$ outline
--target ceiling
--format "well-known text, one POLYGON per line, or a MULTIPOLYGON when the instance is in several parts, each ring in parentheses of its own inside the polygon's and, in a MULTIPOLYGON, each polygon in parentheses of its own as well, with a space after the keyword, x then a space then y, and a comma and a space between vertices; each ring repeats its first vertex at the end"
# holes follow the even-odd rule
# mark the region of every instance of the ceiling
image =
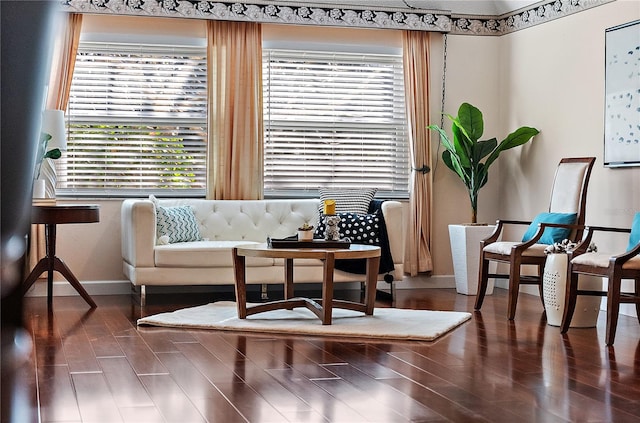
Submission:
POLYGON ((400 9, 404 11, 409 11, 412 9, 429 10, 448 11, 454 14, 471 15, 498 16, 519 10, 540 2, 535 0, 376 0, 372 1, 358 0, 342 0, 338 1, 324 0, 319 1, 309 0, 303 0, 285 1, 279 0, 270 3, 304 5, 325 6, 339 8, 349 7, 358 8, 400 9))

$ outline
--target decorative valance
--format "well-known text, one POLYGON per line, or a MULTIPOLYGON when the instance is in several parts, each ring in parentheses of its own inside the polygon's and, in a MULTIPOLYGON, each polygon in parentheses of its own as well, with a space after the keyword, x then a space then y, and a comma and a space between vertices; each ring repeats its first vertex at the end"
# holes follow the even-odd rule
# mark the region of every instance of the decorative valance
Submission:
POLYGON ((442 11, 411 9, 384 9, 372 7, 365 9, 353 7, 319 7, 306 5, 276 4, 279 2, 220 2, 205 0, 63 0, 63 9, 70 12, 162 17, 171 17, 218 20, 246 21, 266 23, 392 29, 444 32, 461 35, 502 35, 513 32, 607 3, 616 0, 552 0, 535 4, 528 8, 497 17, 489 16, 454 15, 447 11, 442 11))

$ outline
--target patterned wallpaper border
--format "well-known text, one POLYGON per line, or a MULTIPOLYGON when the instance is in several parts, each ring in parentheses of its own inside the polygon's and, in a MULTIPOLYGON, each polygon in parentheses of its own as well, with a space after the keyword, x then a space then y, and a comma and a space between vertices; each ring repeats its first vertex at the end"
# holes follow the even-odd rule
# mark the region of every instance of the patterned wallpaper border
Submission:
POLYGON ((604 4, 616 0, 552 0, 540 2, 529 8, 498 17, 487 16, 453 15, 447 11, 412 10, 408 12, 404 9, 379 9, 375 8, 363 9, 350 8, 310 7, 306 5, 275 5, 257 1, 251 2, 220 2, 205 0, 62 0, 63 10, 70 12, 127 15, 245 21, 286 24, 417 30, 443 32, 466 35, 488 35, 497 36, 513 32, 604 4))
POLYGON ((459 15, 452 17, 452 28, 450 33, 455 34, 482 35, 503 35, 550 21, 611 2, 616 0, 550 0, 552 1, 541 2, 531 7, 496 18, 486 17, 474 17, 459 15))

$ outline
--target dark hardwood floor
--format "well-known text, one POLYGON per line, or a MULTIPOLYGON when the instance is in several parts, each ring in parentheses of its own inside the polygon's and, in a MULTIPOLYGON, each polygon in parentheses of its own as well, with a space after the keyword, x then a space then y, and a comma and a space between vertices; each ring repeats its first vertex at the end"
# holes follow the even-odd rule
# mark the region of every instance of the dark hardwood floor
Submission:
MULTIPOLYGON (((546 326, 539 298, 521 293, 515 322, 506 321, 506 291, 498 289, 486 299, 481 313, 474 313, 472 319, 435 342, 372 342, 314 337, 265 336, 216 331, 135 327, 137 317, 214 301, 214 294, 149 296, 150 304, 142 308, 129 296, 97 296, 98 309, 89 310, 81 297, 55 297, 52 311, 48 311, 45 298, 25 299, 26 322, 35 346, 27 371, 27 399, 41 422, 51 422, 345 422, 640 422, 640 326, 635 318, 621 316, 615 346, 607 349, 604 344, 604 313, 600 313, 597 329, 571 329, 564 340, 557 327, 546 326)), ((395 302, 379 298, 377 307, 472 311, 474 298, 460 295, 449 289, 398 290, 395 302)))

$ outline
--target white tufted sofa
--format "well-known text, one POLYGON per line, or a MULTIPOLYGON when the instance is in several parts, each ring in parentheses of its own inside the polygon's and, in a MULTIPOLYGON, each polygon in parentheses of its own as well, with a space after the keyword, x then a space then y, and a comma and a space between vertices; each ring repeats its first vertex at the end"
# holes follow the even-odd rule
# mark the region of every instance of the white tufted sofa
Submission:
MULTIPOLYGON (((152 201, 145 199, 127 199, 122 203, 121 216, 123 271, 134 287, 140 286, 141 302, 145 303, 145 285, 220 285, 235 284, 231 249, 241 244, 266 242, 267 237, 282 238, 296 234, 298 227, 305 223, 317 225, 320 199, 234 200, 160 199, 158 205, 167 207, 187 205, 192 206, 204 241, 184 242, 157 246, 156 233, 156 211, 152 201)), ((403 273, 404 242, 402 204, 396 201, 385 201, 381 206, 386 223, 390 248, 394 262, 394 279, 401 280, 403 273)), ((283 261, 264 258, 247 258, 247 282, 262 284, 282 283, 284 276, 283 261)), ((294 282, 322 282, 322 263, 318 260, 295 260, 294 282)), ((335 282, 363 281, 363 276, 335 270, 335 282)))

